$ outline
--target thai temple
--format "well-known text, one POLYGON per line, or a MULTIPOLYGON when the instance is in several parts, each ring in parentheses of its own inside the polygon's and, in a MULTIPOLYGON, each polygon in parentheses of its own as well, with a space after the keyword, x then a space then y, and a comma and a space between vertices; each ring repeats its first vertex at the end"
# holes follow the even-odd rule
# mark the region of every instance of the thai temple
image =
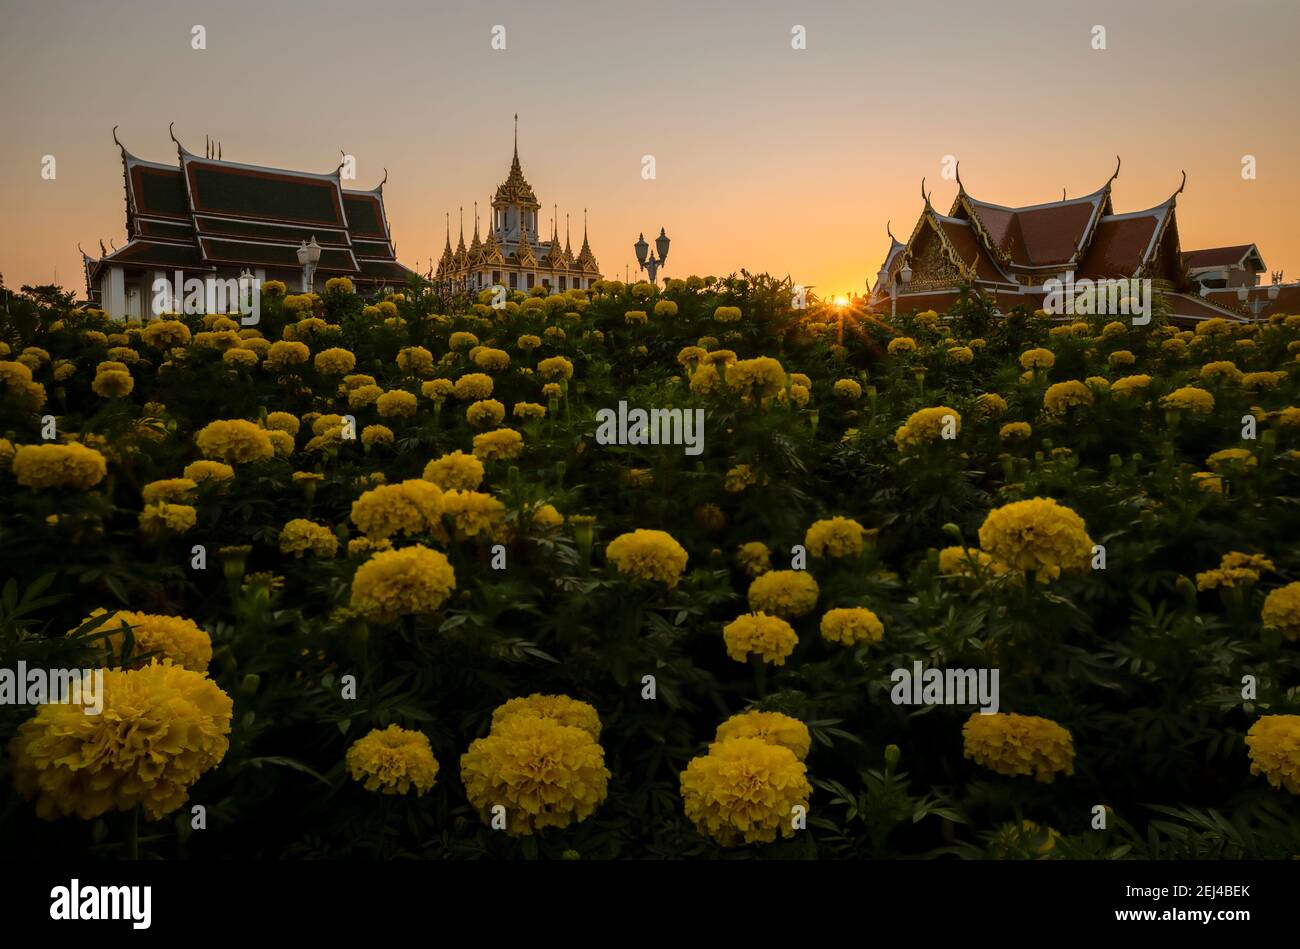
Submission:
POLYGON ((498 186, 490 202, 491 213, 486 225, 486 237, 481 237, 477 203, 474 207, 472 239, 467 247, 464 235, 463 208, 458 244, 453 252, 450 240, 450 215, 447 220, 446 242, 434 278, 471 291, 501 285, 510 290, 528 291, 538 287, 553 291, 590 288, 602 276, 588 240, 585 208, 582 245, 575 258, 569 239, 567 221, 564 243, 561 247, 558 229, 558 212, 551 217, 549 240, 541 241, 539 233, 539 203, 531 186, 523 175, 518 152, 518 118, 516 114, 514 154, 507 179, 498 186))
POLYGON ((360 292, 385 287, 400 288, 419 275, 397 261, 383 200, 384 179, 372 190, 353 190, 342 187, 341 166, 326 174, 278 169, 223 160, 218 146, 210 145, 202 157, 187 151, 172 133, 179 157, 176 164, 145 161, 128 152, 117 138, 124 174, 127 243, 109 252, 102 245, 99 259, 82 253, 89 301, 115 318, 143 319, 150 316, 155 279, 174 281, 178 270, 185 278, 236 278, 247 274, 262 280, 281 279, 292 292, 302 290, 303 272, 297 253, 302 244, 314 240, 321 250, 312 286, 318 290, 329 277, 349 277, 360 292))
POLYGON ((1217 317, 1239 321, 1263 319, 1276 312, 1300 313, 1300 284, 1283 284, 1281 272, 1272 274, 1270 284, 1262 285, 1259 277, 1268 270, 1254 244, 1182 251, 1175 208, 1187 176, 1168 199, 1149 209, 1117 213, 1112 203, 1112 188, 1121 168, 1118 159, 1115 172, 1098 190, 1080 197, 1021 207, 1004 206, 975 198, 966 191, 957 166, 958 193, 946 216, 933 207, 922 181, 923 210, 906 242, 899 242, 887 227, 891 245, 871 293, 871 308, 877 312, 945 311, 958 299, 963 287, 973 289, 1004 312, 1020 305, 1031 311, 1044 307, 1047 281, 1118 279, 1150 279, 1152 291, 1163 296, 1175 321, 1194 322, 1217 317))

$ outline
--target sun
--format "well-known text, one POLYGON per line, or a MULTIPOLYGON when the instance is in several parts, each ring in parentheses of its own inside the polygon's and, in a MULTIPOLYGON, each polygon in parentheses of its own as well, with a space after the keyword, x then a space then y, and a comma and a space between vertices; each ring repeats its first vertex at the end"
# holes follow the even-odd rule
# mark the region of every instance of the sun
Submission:
POLYGON ((833 302, 836 307, 843 308, 847 306, 849 301, 848 301, 847 297, 841 295, 834 298, 833 302))

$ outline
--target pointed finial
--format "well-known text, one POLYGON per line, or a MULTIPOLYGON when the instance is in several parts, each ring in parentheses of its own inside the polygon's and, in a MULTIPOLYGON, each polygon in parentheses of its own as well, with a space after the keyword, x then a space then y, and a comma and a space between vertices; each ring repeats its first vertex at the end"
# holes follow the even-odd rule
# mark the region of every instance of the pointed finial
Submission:
POLYGON ((570 216, 566 211, 566 247, 570 242, 570 224, 569 220, 570 216))
POLYGON ((1119 176, 1121 165, 1122 163, 1119 155, 1116 155, 1117 163, 1116 168, 1110 179, 1107 182, 1107 186, 1119 176))
POLYGON ((1067 188, 1063 187, 1062 199, 1062 203, 1063 203, 1068 199, 1066 198, 1067 192, 1067 188))
POLYGON ((221 146, 221 142, 217 142, 218 153, 217 157, 220 161, 222 157, 221 146))
POLYGON ((1187 176, 1184 169, 1182 172, 1182 180, 1180 186, 1174 194, 1175 197, 1184 190, 1187 176))
POLYGON ((104 242, 100 238, 99 243, 102 256, 107 256, 108 254, 107 248, 105 247, 104 242))
POLYGON ((964 186, 960 177, 960 160, 956 164, 956 179, 959 186, 959 192, 964 193, 964 186))
POLYGON ((892 221, 887 220, 887 236, 889 236, 892 242, 896 242, 896 239, 892 233, 891 227, 892 221))
POLYGON ((118 126, 114 126, 112 132, 114 142, 116 143, 124 157, 126 154, 126 150, 118 138, 117 133, 118 126))
POLYGON ((517 161, 518 155, 518 115, 517 111, 514 115, 514 156, 517 161))
POLYGON ((930 199, 928 195, 925 190, 925 179, 923 176, 921 183, 921 193, 925 204, 928 208, 930 205, 930 199))
POLYGON ((384 170, 384 176, 379 185, 378 184, 378 189, 382 189, 386 183, 388 178, 388 172, 385 166, 384 170))
POLYGON ((174 143, 176 144, 179 150, 184 151, 183 147, 174 134, 174 121, 169 124, 169 134, 174 143))

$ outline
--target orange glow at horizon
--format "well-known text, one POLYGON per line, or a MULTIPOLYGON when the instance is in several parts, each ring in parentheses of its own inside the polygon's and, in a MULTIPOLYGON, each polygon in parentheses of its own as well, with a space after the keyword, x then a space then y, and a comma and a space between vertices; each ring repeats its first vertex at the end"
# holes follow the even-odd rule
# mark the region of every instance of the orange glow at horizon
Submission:
POLYGON ((222 140, 227 160, 328 174, 343 149, 357 157, 355 188, 372 188, 388 169, 385 202, 400 261, 423 273, 442 253, 448 211, 457 244, 457 209, 464 206, 469 243, 476 200, 481 214, 510 167, 513 113, 518 112, 520 163, 542 206, 540 231, 569 233, 577 253, 587 207, 591 247, 606 277, 637 279, 633 242, 664 227, 673 243, 660 278, 770 271, 836 303, 866 292, 890 247, 885 224, 905 243, 922 209, 919 183, 924 176, 936 210, 947 214, 958 186, 944 175, 948 157, 959 159, 969 193, 1001 206, 1037 204, 1096 191, 1124 157, 1113 195, 1116 213, 1146 209, 1170 197, 1186 169, 1187 187, 1177 200, 1181 248, 1256 243, 1268 267, 1300 278, 1300 233, 1291 216, 1300 199, 1300 127, 1291 102, 1300 77, 1291 39, 1300 31, 1300 4, 1262 0, 1234 14, 1216 0, 1090 0, 1085 12, 1023 0, 970 4, 942 0, 920 12, 839 0, 811 0, 798 6, 808 48, 790 48, 792 12, 780 4, 712 5, 661 0, 654 19, 592 0, 572 0, 557 11, 519 0, 497 0, 489 23, 474 6, 379 0, 361 12, 348 0, 319 0, 303 11, 253 0, 138 0, 129 9, 83 0, 49 0, 6 8, 0 39, 0 82, 8 92, 0 156, 0 270, 9 287, 52 281, 84 293, 78 242, 95 257, 101 241, 125 244, 122 168, 110 128, 143 160, 176 162, 167 122, 191 151, 201 153, 206 134, 222 140), (631 30, 655 58, 629 57, 618 38, 631 30), (192 23, 207 26, 208 50, 190 49, 192 23), (1092 24, 1107 24, 1108 50, 1090 48, 1092 24), (508 49, 492 50, 490 27, 507 24, 508 49), (57 158, 57 178, 40 176, 45 155, 57 158), (1257 178, 1242 177, 1247 155, 1257 162, 1257 178), (643 177, 645 155, 654 157, 654 178, 643 177))

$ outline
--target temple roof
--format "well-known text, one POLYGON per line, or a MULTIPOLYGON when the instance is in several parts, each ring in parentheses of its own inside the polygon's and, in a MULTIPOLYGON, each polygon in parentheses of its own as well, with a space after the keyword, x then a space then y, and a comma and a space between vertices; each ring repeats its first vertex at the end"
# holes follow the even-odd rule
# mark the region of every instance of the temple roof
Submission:
POLYGON ((518 153, 518 115, 515 115, 515 141, 512 163, 506 180, 498 186, 493 199, 494 206, 501 204, 513 204, 535 209, 541 208, 533 191, 523 174, 518 153))
POLYGON ((1098 218, 1110 211, 1110 189, 1108 184, 1090 195, 1079 198, 1017 208, 1005 207, 973 198, 962 190, 955 201, 951 216, 970 219, 976 231, 982 230, 986 238, 985 243, 1000 256, 1004 263, 1027 268, 1060 266, 1078 259, 1098 218))
POLYGON ((1267 269, 1255 244, 1246 244, 1186 251, 1182 256, 1184 265, 1190 270, 1209 268, 1236 267, 1249 265, 1257 272, 1262 272, 1267 269))
POLYGON ((122 155, 126 200, 128 245, 87 265, 92 282, 103 264, 111 261, 136 266, 212 270, 219 265, 299 270, 297 248, 314 238, 322 249, 319 271, 389 281, 394 273, 401 279, 413 272, 397 263, 383 200, 383 183, 370 190, 343 189, 338 168, 325 174, 256 166, 190 153, 176 140, 179 166, 147 161, 129 153, 113 134, 122 155))

